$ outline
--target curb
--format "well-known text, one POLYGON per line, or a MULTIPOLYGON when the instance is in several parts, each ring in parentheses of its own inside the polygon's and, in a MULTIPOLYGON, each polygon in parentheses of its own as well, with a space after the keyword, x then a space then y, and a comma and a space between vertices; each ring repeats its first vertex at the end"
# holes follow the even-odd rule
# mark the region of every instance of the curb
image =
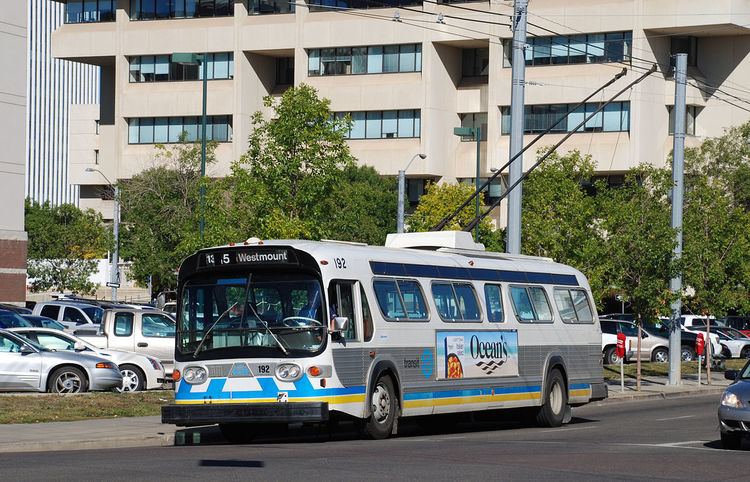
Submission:
POLYGON ((67 440, 63 442, 58 441, 42 442, 28 442, 0 443, 0 453, 29 452, 68 451, 99 449, 131 448, 140 447, 167 446, 174 445, 175 436, 173 432, 172 434, 142 436, 134 436, 96 440, 67 440))
POLYGON ((696 396, 722 394, 727 387, 723 387, 702 388, 698 390, 669 392, 635 393, 627 394, 622 395, 618 393, 618 395, 613 397, 609 396, 608 398, 597 403, 601 404, 608 403, 626 402, 642 400, 684 398, 696 396))

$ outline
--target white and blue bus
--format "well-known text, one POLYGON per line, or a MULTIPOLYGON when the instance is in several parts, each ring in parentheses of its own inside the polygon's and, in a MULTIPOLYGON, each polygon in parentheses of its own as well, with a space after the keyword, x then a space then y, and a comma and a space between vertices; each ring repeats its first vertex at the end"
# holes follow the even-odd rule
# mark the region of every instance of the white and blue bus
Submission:
POLYGON ((465 232, 390 234, 385 248, 333 241, 249 240, 245 243, 201 250, 184 261, 179 270, 175 371, 175 404, 163 407, 162 422, 185 426, 218 424, 228 440, 248 440, 259 423, 323 423, 342 415, 360 420, 365 434, 376 439, 395 434, 401 417, 525 407, 533 407, 539 424, 556 427, 570 418, 570 408, 607 397, 602 371, 601 333, 588 282, 579 271, 548 259, 487 252, 465 232))

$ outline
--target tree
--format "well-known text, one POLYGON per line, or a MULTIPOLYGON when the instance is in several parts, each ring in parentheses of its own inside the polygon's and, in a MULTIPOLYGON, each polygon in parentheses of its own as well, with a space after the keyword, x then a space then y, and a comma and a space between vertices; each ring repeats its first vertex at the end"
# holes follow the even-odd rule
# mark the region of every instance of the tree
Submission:
POLYGON ((537 169, 529 175, 523 186, 522 249, 523 254, 549 257, 560 263, 568 264, 578 269, 587 276, 596 300, 600 301, 609 292, 605 280, 605 258, 598 217, 607 213, 598 213, 595 197, 586 192, 594 173, 594 164, 590 156, 581 156, 580 152, 574 150, 563 156, 554 153, 537 169))
POLYGON ((70 291, 83 294, 90 294, 95 290, 95 286, 88 278, 97 271, 98 259, 105 257, 107 252, 112 246, 112 234, 103 223, 102 216, 92 210, 82 211, 71 203, 53 207, 48 201, 42 204, 27 199, 25 205, 25 224, 28 235, 28 275, 32 282, 31 290, 36 291, 70 291))
POLYGON ((653 319, 659 314, 667 312, 672 299, 667 282, 676 272, 677 266, 672 257, 674 247, 676 243, 676 233, 671 227, 669 193, 672 185, 670 171, 646 166, 641 166, 630 171, 626 177, 626 183, 623 187, 601 190, 597 196, 599 207, 602 217, 599 224, 606 254, 604 270, 606 274, 604 284, 617 290, 630 302, 632 311, 638 321, 653 319))
MULTIPOLYGON (((419 204, 414 212, 407 220, 409 232, 428 231, 446 216, 452 213, 470 196, 475 192, 475 187, 468 184, 449 184, 428 184, 426 192, 420 199, 419 204)), ((480 224, 478 242, 482 243, 488 251, 504 251, 503 232, 494 228, 490 220, 486 217, 480 224)), ((464 208, 445 228, 445 230, 462 230, 475 216, 475 205, 472 203, 464 208)))
MULTIPOLYGON (((149 276, 153 276, 153 286, 156 291, 176 287, 175 271, 185 257, 200 247, 199 228, 199 204, 201 149, 200 143, 186 143, 183 137, 180 143, 169 147, 157 143, 154 165, 120 185, 122 221, 122 253, 124 258, 132 261, 131 274, 140 284, 147 284, 149 276)), ((216 142, 208 142, 207 147, 207 166, 215 161, 216 142)), ((210 184, 210 179, 204 179, 205 184, 210 184)))
POLYGON ((268 96, 264 100, 265 106, 274 110, 269 120, 258 111, 252 118, 254 129, 249 139, 249 148, 239 161, 232 164, 230 175, 213 185, 208 195, 207 241, 213 244, 244 240, 251 236, 266 238, 334 239, 381 243, 395 223, 396 201, 394 180, 381 178, 372 168, 356 167, 344 135, 350 129, 350 119, 333 116, 328 99, 320 99, 313 88, 304 84, 287 90, 280 99, 268 96))

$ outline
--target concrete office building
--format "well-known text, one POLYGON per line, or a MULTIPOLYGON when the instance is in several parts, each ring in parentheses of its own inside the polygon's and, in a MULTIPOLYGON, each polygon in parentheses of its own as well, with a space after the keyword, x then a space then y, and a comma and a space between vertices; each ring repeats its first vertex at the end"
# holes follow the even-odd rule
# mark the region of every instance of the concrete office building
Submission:
MULTIPOLYGON (((453 136, 453 127, 481 125, 486 136, 481 145, 480 177, 508 161, 509 144, 511 2, 479 2, 398 0, 376 1, 281 0, 67 0, 67 23, 53 34, 53 56, 102 67, 100 107, 75 110, 76 121, 71 129, 71 182, 84 186, 104 185, 101 175, 84 169, 95 166, 112 179, 127 178, 153 164, 154 143, 174 142, 183 131, 195 140, 201 107, 201 86, 197 67, 170 63, 170 53, 209 53, 208 110, 211 136, 220 142, 212 175, 222 175, 245 150, 253 112, 262 108, 262 97, 303 82, 316 87, 337 112, 351 112, 354 122, 349 143, 356 158, 387 175, 395 175, 416 153, 426 153, 426 159, 416 159, 408 171, 410 199, 417 198, 426 180, 463 181, 475 177, 475 144, 453 136), (372 8, 396 3, 407 8, 372 8)), ((644 161, 663 166, 672 146, 669 122, 674 90, 669 57, 676 52, 689 53, 688 146, 749 119, 750 114, 735 97, 750 98, 750 62, 745 61, 750 48, 750 0, 568 0, 530 0, 526 76, 526 141, 574 104, 615 75, 624 66, 631 70, 595 100, 606 99, 655 62, 660 71, 626 92, 566 143, 563 150, 578 149, 593 156, 600 174, 616 184, 627 169, 644 161)), ((541 144, 551 145, 595 108, 593 103, 575 113, 541 144)), ((97 207, 107 216, 112 207, 99 199, 81 199, 81 207, 97 207)), ((526 168, 534 161, 534 153, 524 157, 526 168)))
POLYGON ((65 203, 78 204, 79 186, 69 182, 68 162, 69 148, 69 124, 71 105, 80 110, 82 104, 98 106, 99 78, 99 68, 93 65, 72 62, 52 57, 51 46, 52 33, 63 24, 65 9, 64 5, 46 0, 29 0, 28 9, 29 34, 28 39, 29 64, 28 75, 28 101, 27 122, 28 138, 26 196, 37 202, 49 201, 53 206, 65 203))
POLYGON ((26 137, 26 110, 27 40, 26 1, 7 2, 0 11, 0 50, 3 54, 4 72, 0 77, 0 166, 0 204, 2 208, 0 215, 0 302, 21 303, 25 299, 27 237, 24 227, 24 192, 26 137))

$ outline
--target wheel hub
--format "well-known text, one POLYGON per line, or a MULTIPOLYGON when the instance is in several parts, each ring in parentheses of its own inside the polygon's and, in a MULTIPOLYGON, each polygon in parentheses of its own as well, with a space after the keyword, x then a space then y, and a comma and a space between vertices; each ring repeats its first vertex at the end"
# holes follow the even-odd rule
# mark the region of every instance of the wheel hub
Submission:
POLYGON ((373 393, 372 400, 372 409, 375 420, 380 424, 388 418, 390 411, 390 396, 387 390, 379 384, 373 393))

